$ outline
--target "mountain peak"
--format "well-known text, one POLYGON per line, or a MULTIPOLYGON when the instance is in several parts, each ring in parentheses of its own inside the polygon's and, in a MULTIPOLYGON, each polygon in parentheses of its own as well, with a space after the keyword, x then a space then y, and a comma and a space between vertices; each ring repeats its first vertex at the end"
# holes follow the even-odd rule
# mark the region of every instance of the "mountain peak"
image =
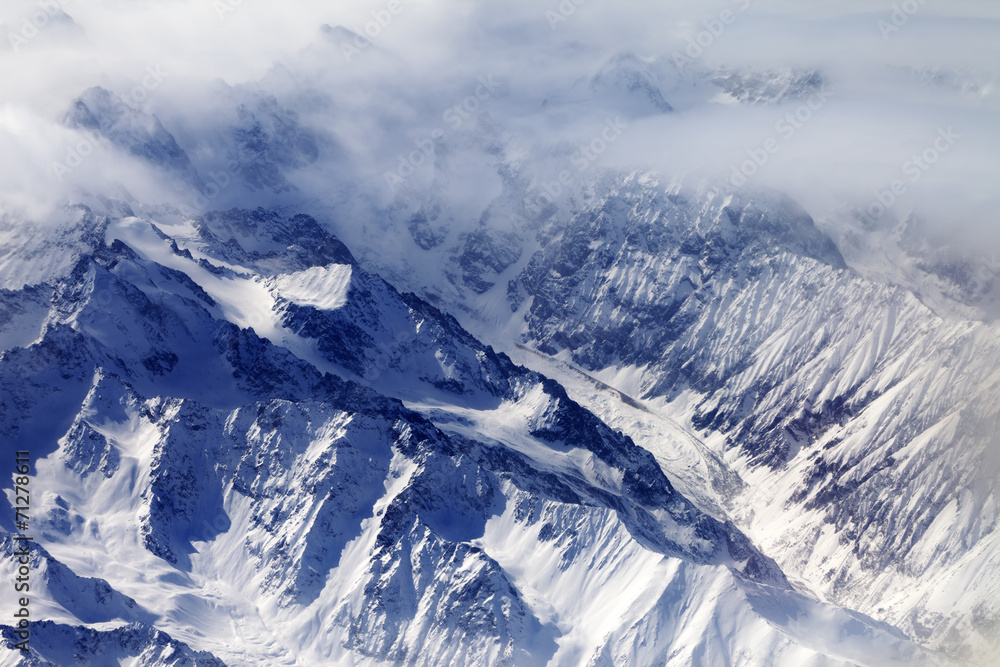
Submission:
POLYGON ((597 96, 629 110, 662 113, 670 112, 674 109, 663 97, 658 79, 650 67, 631 52, 621 52, 609 58, 590 79, 589 90, 597 96))
POLYGON ((187 154, 178 144, 174 136, 167 131, 157 117, 129 105, 122 97, 100 86, 95 86, 84 91, 73 103, 65 119, 65 124, 71 128, 90 131, 106 139, 113 145, 193 186, 201 188, 203 184, 187 154))

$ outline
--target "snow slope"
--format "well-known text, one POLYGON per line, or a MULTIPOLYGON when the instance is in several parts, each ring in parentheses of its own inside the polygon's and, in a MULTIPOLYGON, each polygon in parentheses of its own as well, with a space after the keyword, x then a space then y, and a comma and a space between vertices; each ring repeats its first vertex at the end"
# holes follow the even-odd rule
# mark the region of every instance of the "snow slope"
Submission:
MULTIPOLYGON (((637 174, 602 183, 578 208, 558 210, 534 232, 526 219, 519 230, 523 257, 502 272, 487 292, 463 289, 462 319, 481 336, 514 355, 520 344, 578 367, 610 387, 606 393, 587 388, 573 395, 657 455, 668 474, 684 481, 689 496, 739 522, 795 578, 827 597, 898 625, 928 644, 962 655, 989 646, 997 620, 996 548, 1000 369, 1000 333, 993 323, 933 311, 912 291, 851 270, 834 245, 795 204, 773 193, 698 194, 637 174), (619 394, 644 399, 639 408, 616 399, 619 394)), ((546 371, 572 385, 580 378, 572 368, 546 362, 546 371)), ((447 290, 447 278, 422 275, 420 280, 447 290)), ((517 357, 530 365, 534 354, 517 357)))
MULTIPOLYGON (((0 433, 8 446, 33 452, 35 625, 32 655, 14 653, 10 626, 4 626, 0 664, 200 664, 905 665, 993 663, 1000 620, 998 518, 1000 370, 994 272, 922 235, 918 218, 863 230, 855 221, 816 221, 782 193, 682 185, 654 174, 603 169, 593 146, 611 147, 622 131, 714 105, 799 103, 824 88, 825 74, 813 69, 679 69, 660 58, 571 47, 584 58, 522 96, 493 83, 480 112, 439 137, 428 102, 470 99, 465 75, 427 92, 391 50, 372 45, 368 65, 341 62, 350 31, 324 26, 318 42, 276 64, 258 83, 214 86, 213 103, 191 118, 186 104, 134 107, 106 88, 88 88, 69 108, 64 123, 134 170, 164 202, 139 202, 116 182, 97 192, 76 192, 43 223, 24 213, 0 212, 0 433), (404 164, 418 145, 425 166, 382 193, 385 165, 404 164), (382 67, 394 73, 377 95, 351 95, 370 86, 382 67)), ((4 487, 0 539, 10 548, 12 489, 4 487)), ((947 75, 918 73, 940 89, 955 84, 947 75)))
POLYGON ((5 649, 1 664, 59 664, 68 660, 66 636, 82 661, 128 664, 262 664, 640 664, 653 660, 673 664, 913 664, 942 661, 889 626, 798 592, 732 523, 703 512, 673 487, 651 454, 571 400, 559 384, 493 353, 444 313, 359 268, 342 245, 305 218, 234 210, 199 220, 122 218, 97 221, 105 233, 66 270, 49 274, 46 285, 3 292, 4 308, 49 294, 47 317, 0 356, 0 429, 19 449, 30 444, 37 466, 32 480, 40 564, 34 574, 49 623, 38 624, 30 658, 5 649), (320 242, 307 253, 279 247, 289 225, 313 230, 320 242), (231 240, 220 244, 221 219, 231 240))

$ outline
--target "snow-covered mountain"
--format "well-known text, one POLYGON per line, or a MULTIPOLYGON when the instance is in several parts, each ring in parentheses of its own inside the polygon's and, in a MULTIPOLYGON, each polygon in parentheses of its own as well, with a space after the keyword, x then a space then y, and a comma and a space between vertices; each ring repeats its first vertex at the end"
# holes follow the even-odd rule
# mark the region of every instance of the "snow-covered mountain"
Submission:
MULTIPOLYGON (((39 282, 2 293, 11 343, 1 356, 3 436, 38 457, 34 479, 37 585, 48 623, 35 625, 31 658, 7 652, 4 664, 63 664, 67 658, 98 663, 128 655, 144 664, 260 664, 327 664, 340 661, 421 664, 622 664, 713 662, 738 656, 749 665, 793 660, 801 664, 905 664, 932 657, 887 624, 823 603, 790 585, 777 565, 730 523, 704 512, 673 488, 653 455, 570 399, 560 385, 497 354, 464 331, 453 318, 360 268, 346 247, 307 216, 232 210, 189 221, 182 217, 110 217, 77 208, 77 232, 65 261, 39 282)), ((18 259, 10 258, 6 275, 19 275, 18 259)))
MULTIPOLYGON (((990 200, 974 175, 990 171, 996 108, 992 69, 949 62, 902 65, 903 43, 927 20, 949 34, 957 26, 922 14, 887 48, 870 16, 832 9, 763 11, 739 1, 712 18, 700 6, 561 3, 556 14, 529 3, 394 3, 367 13, 316 3, 293 29, 301 4, 217 3, 183 26, 197 48, 122 28, 142 18, 170 36, 187 9, 134 2, 119 18, 98 2, 63 14, 21 1, 27 42, 12 41, 20 74, 0 86, 35 101, 0 105, 0 145, 16 167, 0 167, 0 474, 14 477, 14 450, 31 452, 31 650, 16 651, 15 598, 0 598, 0 665, 921 665, 992 666, 1000 652, 1000 363, 996 258, 989 256, 990 200), (853 63, 823 55, 817 27, 879 40, 853 63), (98 55, 88 65, 109 73, 83 75, 64 53, 98 55), (747 35, 774 29, 783 39, 740 48, 747 35), (110 55, 152 63, 127 72, 110 55), (809 51, 781 56, 791 34, 809 51)), ((7 554, 20 542, 14 486, 4 482, 0 544, 7 554)), ((21 563, 0 559, 0 579, 14 581, 21 563)))
MULTIPOLYGON (((500 235, 511 261, 491 272, 419 278, 431 294, 459 296, 466 324, 526 364, 543 364, 546 372, 579 389, 575 398, 661 456, 666 471, 689 479, 685 487, 706 508, 719 507, 778 558, 786 573, 831 600, 857 608, 900 627, 927 644, 959 655, 991 645, 997 620, 997 495, 1000 476, 996 435, 1000 430, 1000 333, 988 314, 932 292, 926 301, 910 286, 929 283, 937 276, 908 264, 921 281, 893 285, 864 265, 852 270, 836 245, 796 203, 767 191, 727 194, 683 188, 642 173, 609 178, 541 221, 516 211, 497 217, 497 203, 525 198, 507 193, 491 205, 480 229, 441 253, 468 267, 470 256, 491 255, 489 244, 500 235), (498 230, 489 227, 496 218, 507 223, 498 230)), ((981 302, 982 286, 973 294, 952 283, 952 290, 981 302)))
POLYGON ((136 109, 119 96, 101 87, 94 87, 84 92, 74 103, 65 120, 68 127, 89 132, 96 138, 105 140, 115 147, 128 152, 135 157, 162 167, 163 171, 197 188, 203 188, 204 184, 191 162, 187 154, 157 118, 136 109))
POLYGON ((548 241, 514 283, 527 297, 523 341, 550 355, 565 350, 573 362, 631 394, 674 407, 726 457, 750 485, 741 510, 750 533, 783 554, 783 565, 837 600, 870 611, 937 645, 959 648, 969 641, 989 641, 997 614, 995 582, 980 568, 997 559, 996 525, 998 402, 1000 377, 994 364, 973 361, 1000 359, 996 325, 941 319, 906 290, 870 283, 848 270, 837 252, 793 206, 738 199, 710 200, 693 220, 653 194, 619 193, 600 199, 565 226, 556 223, 542 232, 548 241), (950 597, 956 582, 972 576, 961 601, 950 597), (978 623, 964 615, 966 609, 977 609, 978 623))

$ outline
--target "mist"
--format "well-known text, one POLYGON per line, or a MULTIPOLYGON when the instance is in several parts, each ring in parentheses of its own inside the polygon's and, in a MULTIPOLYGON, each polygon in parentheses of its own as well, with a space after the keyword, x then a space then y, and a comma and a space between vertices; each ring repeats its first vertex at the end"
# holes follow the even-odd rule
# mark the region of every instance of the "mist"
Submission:
POLYGON ((622 110, 586 100, 586 84, 609 59, 628 53, 651 72, 672 112, 624 114, 625 129, 592 164, 596 169, 649 170, 689 182, 778 189, 794 196, 822 223, 857 217, 867 210, 894 221, 915 214, 959 245, 1000 250, 995 179, 1000 167, 999 6, 986 1, 877 3, 722 0, 715 2, 469 2, 438 0, 333 3, 305 0, 278 4, 257 0, 4 2, 0 90, 0 200, 4 209, 41 219, 54 207, 114 188, 144 202, 197 202, 200 195, 115 146, 64 123, 76 97, 94 85, 110 90, 135 109, 162 121, 209 184, 231 158, 228 136, 239 105, 271 95, 317 140, 317 159, 287 171, 293 188, 283 192, 227 187, 205 204, 215 207, 261 203, 292 206, 344 197, 362 198, 376 208, 390 207, 402 192, 418 192, 443 177, 458 218, 475 215, 498 192, 499 180, 477 141, 485 125, 504 133, 541 182, 555 177, 622 110), (699 77, 714 71, 815 71, 824 81, 818 95, 764 104, 737 104, 706 89, 699 77), (407 167, 408 157, 430 141, 449 159, 435 167, 430 150, 407 167))

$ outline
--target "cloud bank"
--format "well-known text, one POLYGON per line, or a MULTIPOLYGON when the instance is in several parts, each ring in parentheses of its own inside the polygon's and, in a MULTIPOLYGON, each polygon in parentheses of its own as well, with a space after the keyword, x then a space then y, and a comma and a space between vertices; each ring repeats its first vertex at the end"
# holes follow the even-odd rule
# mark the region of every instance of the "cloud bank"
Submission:
POLYGON ((583 156, 588 168, 649 169, 693 183, 777 188, 799 199, 820 223, 868 215, 874 220, 898 220, 915 213, 955 243, 1000 250, 996 177, 1000 171, 999 6, 990 1, 821 2, 801 3, 755 0, 662 3, 565 0, 560 2, 425 0, 350 2, 235 0, 138 0, 4 2, 0 64, 6 74, 0 81, 0 200, 5 211, 42 219, 59 204, 114 190, 148 202, 181 202, 193 209, 257 203, 294 206, 317 200, 362 198, 376 207, 390 206, 400 187, 420 190, 438 178, 446 155, 447 197, 456 210, 473 212, 499 190, 499 180, 484 152, 484 132, 502 133, 509 153, 519 154, 544 184, 581 159, 581 146, 602 149, 583 156), (75 99, 95 85, 112 92, 143 118, 156 117, 186 153, 204 181, 199 185, 177 183, 122 144, 65 122, 75 99), (256 174, 256 186, 230 185, 258 130, 271 172, 256 174), (792 88, 784 97, 757 84, 783 76, 792 88), (597 141, 617 117, 627 128, 610 140, 597 141), (289 153, 280 143, 308 142, 289 153))

